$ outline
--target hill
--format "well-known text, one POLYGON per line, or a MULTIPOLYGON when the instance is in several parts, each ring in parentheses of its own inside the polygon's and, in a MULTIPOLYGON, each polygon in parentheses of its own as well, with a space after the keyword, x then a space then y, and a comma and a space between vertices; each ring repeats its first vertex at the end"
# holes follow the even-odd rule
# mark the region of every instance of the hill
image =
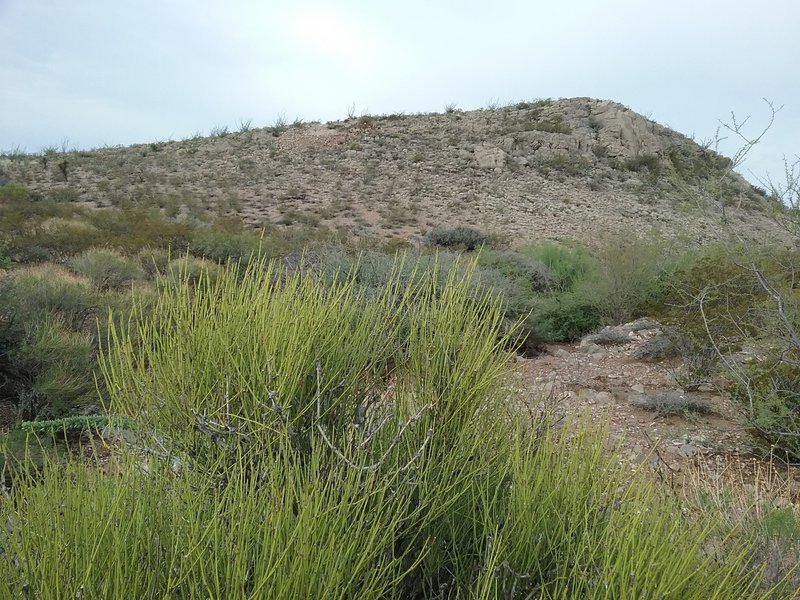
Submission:
POLYGON ((730 160, 618 103, 584 98, 534 101, 467 112, 449 108, 444 114, 365 116, 338 122, 284 124, 258 129, 244 123, 236 133, 217 127, 209 137, 62 153, 51 147, 39 155, 9 154, 0 159, 0 178, 92 208, 153 206, 175 219, 238 215, 246 225, 257 228, 307 226, 385 239, 397 237, 414 240, 436 226, 469 225, 514 239, 580 239, 588 244, 598 233, 658 233, 704 243, 718 236, 720 212, 714 201, 722 198, 732 223, 746 235, 768 239, 776 235, 766 194, 735 174, 720 180, 730 167, 730 160))

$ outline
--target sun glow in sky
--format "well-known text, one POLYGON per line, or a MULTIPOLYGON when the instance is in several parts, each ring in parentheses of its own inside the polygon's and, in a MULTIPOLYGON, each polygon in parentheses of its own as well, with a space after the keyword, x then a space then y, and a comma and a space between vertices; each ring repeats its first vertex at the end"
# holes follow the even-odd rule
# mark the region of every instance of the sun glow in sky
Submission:
MULTIPOLYGON (((744 173, 781 175, 783 155, 791 159, 800 152, 800 83, 795 75, 800 48, 800 4, 795 0, 674 0, 668 3, 645 0, 499 0, 495 2, 408 0, 399 4, 361 0, 302 1, 268 0, 0 0, 0 150, 19 148, 32 152, 63 143, 82 148, 180 138, 250 119, 255 127, 270 125, 278 118, 326 121, 343 118, 353 105, 357 113, 440 112, 451 102, 464 110, 537 98, 583 96, 614 100, 701 141, 714 136, 720 119, 751 116, 752 133, 768 120, 763 96, 782 107, 774 127, 751 156, 744 173)), ((738 143, 729 137, 720 150, 732 155, 738 143)))
POLYGON ((350 19, 328 9, 316 7, 302 8, 289 16, 287 26, 293 41, 301 52, 306 51, 312 60, 316 60, 335 70, 368 76, 370 68, 379 68, 380 41, 354 19, 350 19))

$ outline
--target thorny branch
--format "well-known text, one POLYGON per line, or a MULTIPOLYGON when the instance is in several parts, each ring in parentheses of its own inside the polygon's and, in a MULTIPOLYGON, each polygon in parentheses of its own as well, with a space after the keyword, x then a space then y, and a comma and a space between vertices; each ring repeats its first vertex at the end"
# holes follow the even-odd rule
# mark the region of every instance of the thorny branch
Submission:
MULTIPOLYGON (((743 267, 751 272, 760 287, 775 303, 775 310, 781 329, 794 350, 800 352, 800 335, 787 312, 785 298, 758 265, 748 242, 740 233, 732 232, 748 253, 749 257, 749 264, 743 267)), ((720 179, 720 182, 730 176, 734 169, 742 164, 747 156, 773 126, 777 114, 783 107, 777 107, 764 97, 769 113, 766 125, 754 136, 746 134, 744 129, 750 118, 739 121, 733 113, 729 123, 720 121, 721 128, 729 132, 742 143, 739 150, 735 153, 730 165, 720 179)), ((767 187, 778 200, 783 208, 794 210, 800 209, 800 156, 793 162, 784 159, 786 185, 776 185, 768 178, 758 180, 767 187)), ((751 423, 755 416, 755 402, 752 379, 728 357, 723 354, 711 331, 704 304, 705 292, 699 296, 700 310, 707 336, 717 354, 728 371, 737 381, 748 397, 748 409, 751 423)), ((770 430, 764 428, 756 423, 752 424, 763 434, 773 436, 800 437, 800 433, 770 430)), ((718 203, 723 218, 723 222, 727 222, 724 204, 720 199, 718 203)), ((792 362, 784 358, 787 349, 781 354, 780 362, 792 362)), ((725 138, 720 138, 718 133, 717 144, 725 138)))
MULTIPOLYGON (((737 367, 720 349, 711 331, 704 305, 705 296, 701 294, 700 299, 699 306, 706 333, 715 351, 728 371, 739 383, 741 388, 746 391, 748 398, 748 415, 752 421, 755 415, 755 401, 751 384, 752 380, 744 374, 743 370, 737 367)), ((754 424, 757 429, 764 434, 791 437, 800 437, 800 433, 774 430, 770 430, 754 424)))

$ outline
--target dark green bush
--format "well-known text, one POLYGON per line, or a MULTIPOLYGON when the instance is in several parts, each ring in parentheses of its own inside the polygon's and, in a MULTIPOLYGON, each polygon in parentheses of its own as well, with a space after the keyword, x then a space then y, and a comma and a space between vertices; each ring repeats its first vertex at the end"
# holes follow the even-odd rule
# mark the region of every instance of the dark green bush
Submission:
MULTIPOLYGON (((672 324, 683 334, 701 345, 708 345, 709 332, 724 351, 739 349, 745 335, 758 336, 762 324, 758 316, 758 308, 766 298, 755 277, 742 265, 747 263, 740 247, 719 243, 701 248, 685 254, 659 283, 661 301, 650 305, 651 315, 672 324)), ((775 273, 774 263, 768 272, 775 273)))
POLYGON ((93 335, 73 330, 57 317, 43 320, 26 326, 24 336, 9 354, 8 360, 18 372, 25 373, 30 377, 30 393, 38 399, 37 405, 25 408, 31 411, 25 416, 32 418, 63 415, 96 399, 93 373, 96 365, 93 335))
POLYGON ((609 324, 621 324, 643 316, 647 316, 651 308, 662 305, 669 294, 668 286, 670 281, 683 262, 683 257, 664 240, 654 236, 643 239, 631 235, 621 236, 612 236, 601 239, 594 253, 597 270, 580 284, 586 296, 594 299, 601 311, 605 322, 609 324))
POLYGON ((0 294, 7 318, 16 328, 26 323, 34 323, 48 316, 59 315, 67 327, 76 330, 83 328, 91 318, 98 302, 98 295, 90 286, 87 281, 74 276, 63 269, 52 265, 44 265, 40 267, 31 268, 17 271, 0 285, 0 294))
MULTIPOLYGON (((76 276, 65 269, 50 265, 15 270, 0 285, 0 304, 3 308, 0 318, 0 373, 5 383, 0 389, 0 400, 10 401, 22 416, 30 419, 68 415, 90 407, 98 407, 100 400, 94 376, 98 346, 98 334, 107 329, 110 309, 117 324, 128 320, 135 290, 101 292, 86 279, 76 276)), ((144 313, 148 305, 146 293, 137 291, 144 313)))
POLYGON ((185 281, 194 286, 203 279, 214 281, 219 275, 223 271, 223 267, 216 263, 189 255, 173 259, 168 262, 161 276, 157 280, 158 288, 173 286, 185 281))
POLYGON ((730 168, 730 159, 710 150, 700 149, 688 146, 675 146, 669 152, 668 157, 678 176, 682 179, 688 181, 719 179, 730 168))
POLYGON ((136 255, 137 262, 147 278, 152 279, 159 273, 163 274, 167 266, 171 259, 170 251, 166 249, 152 248, 142 248, 136 255))
POLYGON ((48 249, 44 247, 36 245, 31 245, 18 249, 15 253, 15 260, 22 264, 36 264, 50 261, 53 257, 48 249))
POLYGON ((597 329, 603 325, 602 315, 598 306, 592 301, 581 294, 569 292, 547 298, 540 303, 533 316, 538 330, 545 341, 574 341, 586 334, 597 329))
POLYGON ((7 205, 29 200, 31 194, 25 187, 14 183, 7 183, 0 186, 0 205, 7 205))
POLYGON ((556 114, 541 120, 534 125, 534 129, 539 131, 551 133, 570 134, 572 133, 572 129, 568 123, 564 122, 564 116, 560 114, 556 114))
POLYGON ((536 162, 536 167, 539 172, 545 176, 550 174, 551 170, 569 176, 576 177, 586 175, 591 169, 591 165, 588 160, 578 155, 572 154, 558 154, 549 158, 540 160, 536 162))

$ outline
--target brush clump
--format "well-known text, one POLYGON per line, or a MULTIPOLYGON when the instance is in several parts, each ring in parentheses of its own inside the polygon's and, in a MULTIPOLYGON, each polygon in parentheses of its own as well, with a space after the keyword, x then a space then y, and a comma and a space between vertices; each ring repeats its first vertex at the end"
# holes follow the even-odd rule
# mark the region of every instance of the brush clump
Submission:
POLYGON ((262 259, 195 280, 173 281, 127 325, 112 320, 101 362, 110 413, 126 420, 134 434, 118 445, 104 470, 78 456, 64 464, 48 461, 39 472, 13 466, 14 485, 0 503, 0 591, 4 597, 83 598, 166 597, 195 598, 697 598, 765 598, 759 575, 747 569, 751 548, 746 542, 712 535, 716 523, 683 513, 675 500, 605 451, 605 434, 580 419, 556 427, 544 413, 518 412, 519 394, 505 384, 514 364, 506 348, 515 333, 493 295, 476 296, 470 280, 476 264, 442 273, 416 271, 401 284, 394 274, 380 293, 365 295, 344 275, 329 286, 303 268, 289 274, 262 259))

